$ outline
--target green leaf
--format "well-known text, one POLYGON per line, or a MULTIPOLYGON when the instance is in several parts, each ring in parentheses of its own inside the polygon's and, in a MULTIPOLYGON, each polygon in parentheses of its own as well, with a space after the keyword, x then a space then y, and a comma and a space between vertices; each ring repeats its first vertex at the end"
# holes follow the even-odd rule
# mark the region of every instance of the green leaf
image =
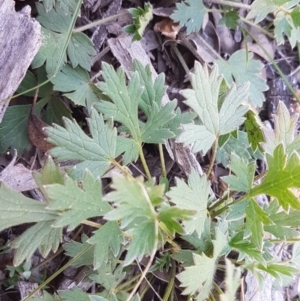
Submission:
POLYGON ((33 176, 40 189, 44 196, 46 195, 46 191, 44 185, 55 184, 63 184, 63 177, 61 173, 61 171, 59 167, 55 165, 53 159, 49 156, 47 161, 45 165, 43 167, 41 172, 33 171, 33 176))
POLYGON ((268 216, 258 204, 252 199, 251 199, 246 209, 246 224, 249 228, 251 232, 251 240, 258 249, 262 249, 263 231, 263 225, 265 224, 269 225, 273 223, 272 222, 269 218, 268 216))
POLYGON ((3 153, 9 149, 9 148, 17 150, 18 154, 22 154, 24 150, 28 150, 32 145, 29 139, 27 129, 27 124, 29 113, 32 105, 17 105, 15 106, 9 106, 6 111, 2 121, 0 124, 0 153, 3 153))
POLYGON ((181 27, 186 26, 187 30, 187 34, 189 34, 193 32, 197 32, 202 28, 203 24, 204 17, 207 12, 207 10, 202 1, 203 0, 186 0, 182 3, 176 3, 176 8, 175 12, 171 15, 171 17, 175 22, 179 22, 180 26, 181 27))
POLYGON ((176 204, 176 206, 183 209, 196 211, 192 219, 183 222, 184 228, 187 234, 192 234, 195 230, 199 237, 204 229, 204 224, 208 214, 207 207, 208 200, 210 187, 210 184, 205 175, 201 177, 193 169, 188 178, 188 185, 183 180, 176 178, 176 186, 171 188, 167 195, 172 203, 176 204))
POLYGON ((134 60, 134 71, 138 72, 141 84, 144 86, 144 90, 141 96, 141 99, 139 103, 139 106, 148 119, 151 114, 152 104, 156 103, 160 108, 162 103, 162 99, 166 91, 166 86, 164 85, 165 81, 165 74, 160 74, 153 82, 151 70, 148 64, 145 68, 138 60, 134 60))
POLYGON ((249 142, 251 144, 252 148, 255 152, 256 149, 262 150, 262 148, 260 145, 261 142, 263 142, 263 134, 262 129, 263 125, 259 118, 258 113, 253 110, 249 110, 246 114, 245 128, 246 130, 249 142))
POLYGON ((285 263, 269 263, 265 266, 264 266, 260 264, 257 265, 257 268, 270 274, 271 275, 281 283, 282 283, 282 275, 286 276, 290 278, 294 279, 294 276, 299 273, 299 269, 295 268, 296 267, 289 266, 285 263))
POLYGON ((47 221, 53 221, 58 217, 58 213, 54 212, 50 212, 45 208, 45 204, 31 199, 24 196, 16 192, 9 188, 2 182, 0 182, 0 209, 1 207, 0 216, 0 231, 18 225, 27 223, 47 221))
POLYGON ((267 153, 272 154, 277 146, 282 143, 290 156, 294 151, 300 150, 300 146, 299 141, 300 141, 299 136, 295 139, 296 128, 299 116, 296 114, 290 117, 290 114, 284 103, 280 101, 277 109, 277 113, 274 117, 274 130, 269 128, 265 126, 263 127, 263 131, 265 142, 261 144, 263 148, 267 153))
POLYGON ((152 220, 147 220, 139 224, 138 227, 135 227, 129 230, 128 229, 128 234, 132 236, 131 242, 128 247, 128 251, 125 258, 124 263, 124 267, 130 264, 136 259, 141 260, 143 256, 151 254, 155 246, 156 236, 157 236, 155 227, 155 222, 152 220))
POLYGON ((82 290, 76 287, 75 286, 72 290, 60 291, 59 294, 63 301, 109 301, 105 298, 97 295, 88 294, 82 290))
POLYGON ((232 152, 231 158, 231 162, 229 165, 230 170, 236 175, 231 175, 223 177, 222 178, 226 183, 230 185, 230 189, 233 190, 238 191, 247 192, 252 188, 255 170, 256 166, 255 162, 250 162, 252 163, 247 164, 244 160, 233 153, 232 152))
POLYGON ((177 101, 170 101, 165 106, 161 107, 155 104, 153 104, 151 109, 151 113, 145 124, 141 124, 141 133, 142 131, 141 141, 147 143, 164 143, 165 138, 166 139, 172 138, 176 135, 168 128, 168 122, 175 118, 175 109, 177 105, 177 101))
POLYGON ((60 98, 52 96, 53 97, 49 97, 47 107, 44 116, 44 120, 47 124, 51 124, 55 123, 62 126, 63 124, 63 117, 65 117, 71 119, 72 115, 70 110, 66 105, 60 98))
POLYGON ((43 0, 43 2, 45 9, 47 12, 51 10, 54 6, 55 4, 55 0, 43 0))
POLYGON ((135 141, 132 139, 120 136, 117 136, 116 156, 116 157, 122 154, 123 154, 123 164, 126 165, 133 161, 135 161, 138 159, 139 153, 139 144, 135 141))
POLYGON ((274 12, 277 8, 288 2, 285 0, 257 0, 252 3, 250 12, 248 14, 246 19, 250 19, 255 18, 255 23, 258 23, 264 19, 269 13, 274 12))
POLYGON ((105 82, 100 82, 98 85, 102 92, 110 98, 114 102, 103 101, 95 105, 95 108, 104 114, 108 118, 112 117, 116 121, 120 122, 129 129, 135 141, 140 141, 141 133, 140 133, 138 117, 138 106, 142 93, 143 89, 136 89, 136 87, 140 86, 140 81, 137 73, 133 74, 127 86, 124 72, 120 69, 116 72, 112 66, 105 63, 103 63, 102 69, 105 82))
POLYGON ((226 268, 226 273, 225 284, 226 288, 225 293, 220 295, 220 301, 235 301, 236 299, 236 294, 237 290, 240 285, 241 270, 239 268, 235 268, 235 266, 231 263, 229 259, 225 258, 226 268))
POLYGON ((95 50, 91 41, 86 35, 80 32, 72 34, 70 42, 68 46, 67 52, 68 56, 70 59, 72 67, 75 68, 79 65, 80 66, 86 70, 90 71, 92 62, 92 56, 94 56, 98 53, 95 50))
MULTIPOLYGON (((68 243, 64 244, 63 248, 66 251, 65 254, 73 258, 75 257, 86 249, 86 248, 91 245, 88 243, 88 236, 84 234, 81 237, 81 244, 80 242, 72 241, 68 243)), ((95 247, 93 246, 86 251, 83 256, 78 257, 73 263, 72 265, 76 267, 78 267, 92 265, 94 260, 95 247)))
POLYGON ((160 223, 160 227, 164 229, 164 233, 165 232, 171 237, 173 237, 176 233, 183 234, 185 232, 182 227, 179 221, 183 221, 184 223, 188 220, 194 219, 195 211, 172 207, 166 206, 162 206, 162 207, 159 211, 158 220, 159 218, 160 223))
POLYGON ((232 153, 236 154, 240 158, 247 163, 248 163, 254 159, 261 159, 263 158, 259 156, 259 152, 255 152, 254 154, 249 144, 248 138, 246 133, 242 131, 237 131, 237 137, 234 137, 233 133, 230 133, 229 138, 223 145, 218 148, 217 153, 216 160, 218 163, 222 163, 223 166, 226 167, 230 164, 231 156, 232 153))
POLYGON ((32 301, 61 301, 61 298, 59 296, 53 295, 55 296, 50 295, 47 291, 43 291, 43 297, 32 297, 29 299, 27 300, 32 301))
POLYGON ((213 242, 214 248, 213 256, 208 258, 205 254, 199 255, 195 253, 193 254, 194 264, 193 266, 185 268, 186 269, 177 276, 177 277, 181 283, 181 286, 186 287, 182 293, 182 294, 186 295, 193 294, 200 289, 200 291, 197 297, 197 301, 205 300, 210 292, 213 281, 214 275, 216 268, 216 262, 219 256, 226 244, 226 238, 218 228, 216 228, 216 238, 213 242))
POLYGON ((99 267, 103 267, 106 263, 110 252, 112 252, 115 258, 120 254, 121 246, 124 242, 123 235, 119 227, 117 222, 108 222, 99 229, 100 230, 95 231, 93 236, 88 240, 88 243, 95 244, 94 265, 94 269, 98 269, 99 267))
POLYGON ((70 65, 65 65, 59 73, 51 80, 54 85, 54 90, 64 92, 69 92, 62 94, 67 97, 74 102, 74 104, 85 106, 90 112, 92 106, 100 101, 102 97, 100 90, 91 82, 88 72, 80 67, 73 69, 70 65))
POLYGON ((300 7, 298 6, 296 6, 292 11, 290 15, 294 24, 295 27, 300 27, 300 7))
POLYGON ((295 153, 292 154, 288 160, 287 156, 284 150, 284 146, 281 144, 276 147, 272 156, 268 154, 267 155, 268 172, 263 182, 254 188, 250 191, 250 195, 253 196, 261 194, 266 194, 277 198, 279 202, 286 211, 291 207, 298 210, 300 209, 300 204, 298 196, 295 195, 293 188, 300 188, 300 164, 299 155, 295 153))
POLYGON ((251 258, 253 258, 259 262, 264 263, 265 263, 265 261, 263 257, 262 251, 257 248, 254 244, 254 243, 249 241, 249 240, 244 238, 243 233, 244 232, 239 232, 238 234, 233 237, 229 243, 230 247, 233 249, 238 251, 243 258, 246 255, 251 258))
POLYGON ((232 11, 225 12, 222 18, 219 22, 220 25, 224 24, 230 29, 236 29, 238 25, 239 16, 237 11, 232 11))
MULTIPOLYGON (((48 80, 46 71, 44 65, 37 70, 37 79, 36 76, 29 70, 27 70, 26 75, 19 86, 17 90, 18 93, 22 93, 26 91, 27 90, 34 88, 39 83, 46 82, 44 81, 48 80)), ((49 82, 40 87, 38 93, 39 97, 46 97, 50 95, 51 95, 53 89, 53 85, 49 82)), ((26 96, 32 96, 32 98, 35 94, 35 90, 29 92, 24 94, 26 96)))
POLYGON ((133 41, 137 41, 141 40, 145 29, 149 23, 153 18, 153 8, 151 4, 149 3, 145 3, 144 8, 143 10, 141 7, 128 9, 131 15, 134 22, 133 24, 125 27, 124 31, 130 34, 133 34, 133 41))
MULTIPOLYGON (((157 215, 154 206, 158 206, 163 202, 164 189, 164 185, 154 186, 147 186, 142 182, 142 178, 134 179, 118 175, 113 178, 113 183, 111 187, 116 190, 109 193, 105 196, 106 201, 113 202, 113 209, 105 215, 105 219, 110 220, 121 220, 121 228, 125 229, 128 234, 132 237, 131 241, 128 246, 128 250, 124 264, 129 265, 134 259, 139 258, 152 252, 158 238, 158 224, 157 215)), ((174 226, 173 222, 170 226, 174 226)))
POLYGON ((219 136, 229 133, 237 129, 244 121, 243 115, 247 112, 248 107, 242 104, 248 93, 248 84, 245 84, 238 87, 233 86, 229 93, 226 96, 222 104, 220 110, 218 107, 219 91, 221 80, 218 75, 218 68, 215 66, 209 76, 206 65, 203 69, 199 62, 195 62, 195 73, 191 75, 191 84, 193 89, 189 89, 183 90, 182 95, 187 99, 186 104, 192 108, 200 118, 202 125, 197 125, 193 124, 183 125, 184 132, 178 137, 177 141, 187 144, 194 143, 192 148, 193 152, 203 151, 204 154, 211 148, 213 144, 219 136))
POLYGON ((288 238, 295 237, 299 237, 300 233, 296 230, 286 227, 279 226, 275 224, 276 225, 264 226, 264 231, 267 232, 271 233, 273 236, 278 238, 284 241, 285 240, 288 238))
POLYGON ((53 220, 49 221, 42 221, 37 223, 33 226, 28 229, 12 242, 11 247, 16 249, 14 260, 14 265, 17 266, 21 264, 25 260, 29 260, 35 252, 38 247, 41 253, 41 254, 45 259, 51 251, 56 252, 62 239, 62 228, 56 229, 52 227, 53 220))
POLYGON ((54 75, 56 71, 60 69, 66 60, 66 55, 63 51, 67 48, 68 55, 71 63, 74 66, 79 65, 87 70, 90 70, 91 62, 90 56, 95 54, 95 50, 92 48, 92 44, 88 37, 81 33, 71 33, 77 17, 74 13, 78 8, 79 2, 67 0, 67 1, 58 0, 53 8, 49 9, 54 3, 50 3, 46 7, 39 3, 36 4, 38 15, 37 19, 42 24, 42 38, 43 42, 40 49, 32 63, 33 68, 37 68, 41 66, 46 62, 46 69, 49 76, 54 75), (70 42, 67 46, 68 41, 70 37, 70 42))
POLYGON ((108 294, 107 298, 110 300, 115 300, 117 301, 121 299, 116 298, 115 289, 119 283, 120 284, 126 275, 126 274, 123 270, 123 266, 121 265, 117 266, 117 268, 115 268, 115 264, 110 262, 109 262, 104 265, 104 266, 97 270, 97 274, 94 274, 89 277, 94 281, 99 284, 107 290, 108 294))
MULTIPOLYGON (((229 61, 222 60, 220 59, 216 60, 216 63, 219 67, 219 71, 224 77, 226 81, 231 86, 234 80, 237 85, 240 85, 248 82, 250 83, 249 90, 249 98, 254 107, 261 107, 265 99, 263 92, 264 91, 268 90, 268 87, 263 79, 259 75, 264 65, 258 60, 253 60, 253 53, 246 53, 246 50, 238 50, 230 56, 229 61)), ((229 114, 229 119, 231 116, 229 114)))
POLYGON ((93 217, 104 216, 110 209, 109 204, 102 200, 102 189, 100 180, 94 178, 92 174, 88 171, 86 171, 81 184, 83 188, 79 188, 77 182, 66 175, 64 185, 58 184, 51 184, 44 187, 49 201, 48 208, 51 210, 59 210, 61 211, 60 215, 53 224, 53 227, 61 227, 68 226, 68 231, 72 230, 84 220, 93 217))
POLYGON ((105 81, 98 84, 103 93, 110 98, 113 102, 104 101, 95 105, 95 108, 104 114, 106 118, 113 117, 113 119, 123 124, 129 131, 134 141, 130 141, 126 138, 119 139, 120 144, 118 148, 118 153, 124 152, 125 162, 137 158, 138 150, 142 142, 149 143, 164 143, 164 140, 175 136, 173 130, 179 132, 178 116, 176 116, 175 109, 177 102, 173 101, 168 103, 164 106, 161 104, 165 89, 162 75, 153 82, 149 66, 143 67, 138 61, 134 61, 136 72, 131 77, 127 86, 124 71, 118 68, 117 73, 113 67, 107 64, 103 64, 103 77, 105 81), (139 121, 138 116, 138 109, 139 105, 144 112, 147 118, 146 122, 139 121), (141 86, 141 89, 136 89, 137 86, 141 86), (172 123, 175 118, 177 118, 176 122, 172 123), (170 130, 170 122, 173 126, 170 130))
POLYGON ((147 189, 144 185, 141 178, 139 178, 136 180, 130 179, 123 176, 116 175, 113 179, 113 184, 110 186, 115 190, 107 194, 105 197, 106 200, 114 203, 114 207, 111 211, 106 214, 105 219, 110 220, 117 220, 122 219, 121 225, 124 229, 131 224, 136 218, 142 217, 148 219, 153 219, 153 215, 152 206, 148 199, 149 195, 148 194, 147 189))
POLYGON ((85 169, 89 169, 95 177, 101 177, 107 170, 111 161, 115 158, 116 142, 116 131, 113 127, 111 121, 104 123, 103 117, 97 113, 93 108, 91 111, 91 118, 88 118, 87 120, 92 137, 87 136, 76 122, 64 118, 65 128, 55 125, 52 127, 48 127, 44 130, 48 137, 48 141, 57 147, 51 149, 49 153, 60 161, 69 160, 79 160, 82 162, 75 165, 74 168, 68 169, 69 174, 77 179, 82 177, 85 169))

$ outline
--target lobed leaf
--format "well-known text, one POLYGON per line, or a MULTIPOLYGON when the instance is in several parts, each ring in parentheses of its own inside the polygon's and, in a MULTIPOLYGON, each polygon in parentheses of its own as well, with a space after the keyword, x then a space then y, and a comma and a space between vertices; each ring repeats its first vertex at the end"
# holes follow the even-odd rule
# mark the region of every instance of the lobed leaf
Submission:
POLYGON ((82 222, 82 221, 91 217, 100 216, 104 216, 111 208, 106 202, 102 200, 102 189, 100 179, 95 179, 89 171, 86 171, 82 180, 82 188, 79 188, 77 182, 73 180, 66 175, 65 178, 64 184, 52 184, 44 186, 47 197, 49 200, 48 208, 51 210, 59 210, 61 211, 60 215, 53 224, 54 227, 63 227, 68 226, 68 230, 72 230, 82 222))
POLYGON ((208 257, 204 254, 200 255, 193 253, 194 265, 189 267, 186 267, 184 271, 180 273, 177 277, 181 283, 181 286, 186 287, 182 293, 182 294, 186 295, 193 294, 200 290, 200 291, 197 297, 197 301, 201 301, 206 299, 211 289, 213 281, 214 274, 216 269, 216 262, 218 257, 222 251, 226 244, 226 239, 224 234, 216 227, 216 240, 213 241, 214 249, 212 257, 208 257))
POLYGON ((266 194, 274 197, 278 199, 279 204, 286 210, 287 210, 291 207, 298 210, 300 209, 300 203, 298 197, 293 190, 293 188, 300 189, 300 161, 298 153, 293 153, 289 158, 285 152, 283 144, 279 144, 275 149, 273 155, 267 155, 268 172, 263 182, 255 187, 250 191, 250 195, 253 196, 261 194, 266 194))
POLYGON ((179 22, 180 26, 181 27, 186 26, 187 34, 189 34, 193 32, 197 32, 202 28, 203 24, 204 17, 207 11, 207 10, 202 1, 202 0, 186 0, 182 3, 176 3, 176 8, 175 12, 171 15, 171 17, 175 22, 179 22))
POLYGON ((101 91, 91 82, 89 77, 88 72, 80 67, 73 69, 70 65, 65 65, 57 75, 51 80, 54 85, 53 89, 57 91, 64 92, 68 92, 63 94, 75 103, 74 104, 83 106, 87 107, 88 111, 90 112, 93 105, 98 103, 102 97, 101 91))
POLYGON ((207 207, 208 200, 210 187, 210 184, 205 175, 201 177, 193 169, 188 178, 188 185, 183 180, 176 178, 176 186, 171 188, 167 195, 172 203, 176 204, 179 208, 189 210, 193 210, 195 213, 191 220, 187 220, 183 222, 184 228, 187 234, 192 234, 195 230, 199 237, 204 229, 204 224, 208 214, 207 207))
MULTIPOLYGON (((253 60, 253 53, 248 53, 244 50, 238 50, 230 56, 229 60, 227 61, 219 59, 215 62, 219 67, 219 71, 224 77, 224 78, 229 85, 232 85, 234 81, 237 85, 241 85, 246 83, 250 83, 249 90, 249 99, 251 103, 254 107, 261 107, 265 99, 263 92, 269 89, 268 87, 263 79, 259 75, 264 65, 258 60, 253 60)), ((245 95, 243 100, 246 101, 245 95)))
POLYGON ((106 262, 109 257, 109 253, 112 253, 115 258, 118 256, 121 250, 121 246, 124 242, 123 235, 119 227, 117 222, 108 222, 102 226, 99 230, 95 231, 93 236, 88 240, 88 243, 95 244, 94 260, 93 264, 95 269, 105 266, 106 262))
POLYGON ((246 99, 248 92, 248 85, 245 84, 235 89, 235 85, 226 96, 219 110, 219 92, 221 80, 218 75, 218 69, 216 65, 209 76, 207 67, 202 68, 201 64, 197 62, 195 64, 195 73, 191 75, 191 84, 193 89, 187 89, 182 92, 183 96, 187 99, 186 104, 192 108, 199 117, 202 123, 201 125, 188 124, 183 126, 184 132, 178 137, 177 141, 187 144, 193 143, 192 151, 194 152, 203 151, 204 154, 211 148, 213 144, 219 136, 229 133, 235 130, 243 123, 244 119, 243 115, 247 112, 248 108, 247 106, 242 104, 246 99))
POLYGON ((49 153, 60 161, 69 160, 78 160, 82 162, 77 164, 73 167, 75 168, 68 169, 70 175, 78 179, 82 177, 85 169, 89 169, 95 177, 101 177, 107 170, 111 162, 115 158, 116 144, 116 131, 113 127, 111 121, 104 123, 103 117, 97 113, 93 108, 91 111, 91 118, 87 119, 92 138, 87 136, 76 121, 72 121, 64 118, 65 128, 57 125, 45 128, 45 133, 47 134, 49 142, 57 146, 49 151, 49 153))

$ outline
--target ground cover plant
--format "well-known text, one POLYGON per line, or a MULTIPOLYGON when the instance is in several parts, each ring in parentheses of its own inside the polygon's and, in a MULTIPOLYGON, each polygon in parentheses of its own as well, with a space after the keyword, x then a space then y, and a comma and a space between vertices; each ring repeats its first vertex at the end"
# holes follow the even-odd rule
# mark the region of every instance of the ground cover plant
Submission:
MULTIPOLYGON (((166 35, 167 27, 174 35, 166 41, 186 74, 184 86, 179 87, 178 99, 169 100, 166 73, 156 75, 152 66, 134 58, 130 72, 106 57, 96 69, 94 58, 100 51, 92 44, 90 29, 126 15, 124 11, 83 26, 76 26, 88 4, 79 0, 44 0, 36 3, 36 17, 42 26, 42 45, 14 98, 24 95, 34 100, 34 105, 15 105, 8 108, 0 127, 0 153, 9 150, 20 156, 34 147, 39 150, 32 174, 40 194, 21 193, 10 187, 10 183, 0 178, 0 230, 2 234, 1 258, 13 255, 13 261, 3 267, 5 275, 1 280, 2 289, 8 291, 19 281, 25 279, 39 284, 22 300, 152 300, 242 300, 243 274, 252 272, 262 289, 268 274, 277 288, 291 284, 299 272, 300 180, 300 137, 298 133, 297 92, 271 55, 251 28, 258 30, 279 46, 286 43, 288 49, 296 49, 300 40, 299 23, 300 18, 299 1, 276 1, 256 0, 250 5, 237 2, 188 0, 177 3, 164 21, 172 25, 157 26, 159 32, 166 35), (191 61, 182 55, 183 48, 177 47, 187 36, 204 43, 202 34, 216 11, 221 15, 219 22, 231 32, 240 30, 243 48, 234 50, 226 59, 209 45, 204 46, 217 56, 213 61, 203 59, 191 61), (261 73, 265 65, 248 49, 247 38, 259 47, 257 51, 276 70, 293 97, 292 107, 281 101, 276 102, 271 127, 263 121, 268 86, 261 73), (57 289, 54 282, 71 266, 84 270, 85 286, 68 289, 57 289), (184 169, 175 150, 180 144, 200 164, 184 169), (14 239, 6 239, 8 229, 23 229, 14 239), (278 248, 290 248, 290 256, 283 261, 278 248), (56 258, 62 258, 51 273, 48 264, 56 258), (150 158, 157 157, 158 173, 150 165, 150 158), (40 260, 34 267, 30 263, 37 253, 40 260)), ((140 7, 133 7, 132 2, 129 11, 133 20, 123 29, 139 44, 148 28, 152 26, 155 4, 146 3, 140 7)), ((123 6, 128 8, 130 2, 123 1, 123 6)), ((192 52, 199 46, 188 49, 192 52)), ((293 59, 299 64, 298 56, 293 59)))

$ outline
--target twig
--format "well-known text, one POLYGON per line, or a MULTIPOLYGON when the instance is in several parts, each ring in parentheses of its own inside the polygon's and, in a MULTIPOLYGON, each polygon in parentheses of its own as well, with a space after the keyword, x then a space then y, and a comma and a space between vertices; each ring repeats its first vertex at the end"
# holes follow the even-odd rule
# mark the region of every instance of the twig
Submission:
POLYGON ((128 12, 126 9, 125 11, 121 11, 121 12, 115 15, 104 18, 100 20, 98 20, 80 27, 73 29, 73 33, 80 32, 84 31, 97 26, 100 25, 102 25, 109 22, 114 20, 126 14, 128 14, 128 12))

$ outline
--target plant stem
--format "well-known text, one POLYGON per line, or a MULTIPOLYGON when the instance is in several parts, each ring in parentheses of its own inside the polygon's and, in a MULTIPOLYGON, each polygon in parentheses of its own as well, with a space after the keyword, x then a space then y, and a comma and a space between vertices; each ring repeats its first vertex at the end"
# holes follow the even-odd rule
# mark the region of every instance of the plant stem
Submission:
POLYGON ((116 293, 122 290, 127 286, 129 285, 136 280, 141 276, 141 273, 138 274, 131 278, 126 281, 115 288, 114 292, 115 290, 115 294, 116 293))
MULTIPOLYGON (((220 205, 223 204, 224 201, 235 196, 235 195, 239 193, 239 192, 234 191, 232 192, 228 195, 227 195, 224 197, 215 202, 213 205, 208 208, 209 212, 211 212, 220 205)), ((260 174, 255 177, 254 178, 253 182, 255 182, 262 178, 266 176, 267 172, 266 170, 265 172, 264 172, 260 174)))
POLYGON ((49 283, 61 273, 68 267, 71 265, 86 252, 92 247, 94 246, 92 245, 90 245, 83 249, 83 250, 70 260, 63 266, 47 279, 35 289, 24 299, 21 301, 27 301, 37 292, 44 287, 49 283))
POLYGON ((221 288, 219 286, 215 281, 213 281, 213 285, 219 295, 223 294, 223 292, 221 288))
POLYGON ((151 180, 151 175, 147 164, 145 159, 141 143, 139 145, 139 154, 142 164, 148 180, 151 180))
POLYGON ((87 225, 95 228, 100 229, 102 225, 98 223, 91 221, 87 220, 83 220, 82 222, 81 220, 81 224, 87 225))
POLYGON ((173 290, 174 284, 176 273, 176 264, 174 260, 172 260, 171 275, 171 276, 166 289, 163 297, 163 301, 168 301, 171 294, 173 290))
POLYGON ((205 0, 205 2, 213 3, 218 4, 224 5, 236 8, 240 8, 248 10, 251 10, 251 6, 241 3, 234 2, 230 1, 222 0, 211 0, 207 1, 205 0))
POLYGON ((128 14, 128 12, 129 11, 125 10, 115 15, 104 18, 100 20, 98 20, 80 27, 73 29, 73 33, 80 32, 84 31, 97 26, 100 25, 102 25, 106 23, 114 20, 126 14, 128 14))
POLYGON ((134 178, 131 173, 127 170, 127 168, 123 166, 118 162, 116 160, 112 159, 111 162, 113 165, 120 169, 120 171, 121 171, 130 178, 133 179, 134 179, 134 178))
POLYGON ((251 37, 259 46, 263 51, 273 65, 276 70, 279 74, 282 79, 290 91, 297 101, 298 102, 300 103, 300 99, 299 97, 289 82, 286 77, 273 59, 266 50, 256 38, 245 28, 243 28, 251 37))
POLYGON ((167 176, 166 168, 165 164, 164 155, 163 148, 162 144, 158 144, 159 152, 160 159, 162 172, 162 176, 166 178, 167 176))
POLYGON ((260 26, 246 19, 247 18, 240 17, 241 21, 243 21, 245 23, 250 25, 250 26, 254 27, 272 39, 274 39, 274 35, 270 33, 266 30, 260 26))
POLYGON ((228 209, 230 206, 240 202, 247 198, 250 195, 246 194, 242 196, 228 204, 223 207, 217 211, 216 212, 212 212, 211 215, 211 219, 212 219, 218 216, 228 209))
MULTIPOLYGON (((300 240, 300 238, 285 238, 284 241, 286 243, 292 243, 299 242, 300 240)), ((283 242, 282 239, 270 239, 268 240, 264 240, 272 243, 281 243, 283 242)))
POLYGON ((208 169, 206 173, 207 178, 209 177, 212 171, 214 164, 217 152, 218 144, 218 138, 217 138, 214 143, 213 146, 212 151, 212 155, 210 159, 210 163, 208 169))

